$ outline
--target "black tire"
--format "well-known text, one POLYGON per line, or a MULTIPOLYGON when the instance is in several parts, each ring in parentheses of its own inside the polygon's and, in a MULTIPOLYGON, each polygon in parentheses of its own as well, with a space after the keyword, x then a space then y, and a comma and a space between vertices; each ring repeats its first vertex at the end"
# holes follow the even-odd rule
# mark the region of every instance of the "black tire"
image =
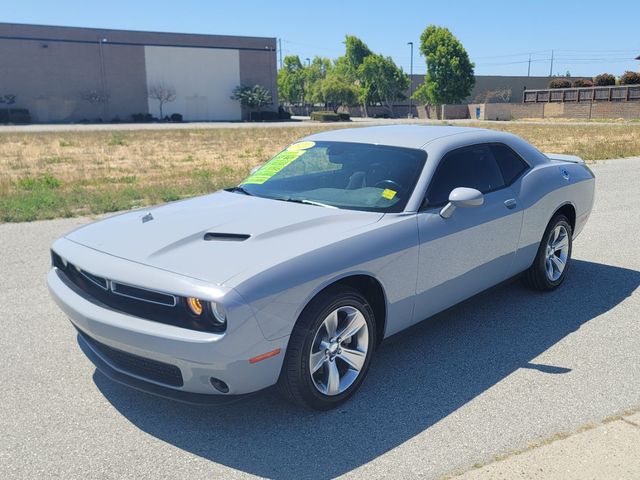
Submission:
POLYGON ((523 278, 526 285, 533 289, 541 291, 552 291, 559 287, 563 282, 569 269, 572 249, 572 229, 567 217, 561 214, 557 214, 550 221, 545 231, 533 263, 524 273, 523 278), (546 266, 546 251, 550 236, 558 226, 563 226, 566 230, 568 234, 568 253, 564 269, 558 279, 554 280, 550 279, 547 273, 546 266))
POLYGON ((288 400, 299 405, 318 410, 328 410, 339 406, 349 399, 357 390, 366 376, 376 344, 376 326, 372 309, 363 295, 355 289, 344 286, 334 286, 320 293, 304 310, 297 321, 290 338, 278 383, 278 391, 288 400), (357 378, 344 392, 334 395, 326 395, 319 391, 314 384, 309 367, 309 361, 312 349, 312 345, 318 331, 327 316, 336 309, 345 306, 355 307, 363 314, 368 330, 368 346, 364 364, 357 378))

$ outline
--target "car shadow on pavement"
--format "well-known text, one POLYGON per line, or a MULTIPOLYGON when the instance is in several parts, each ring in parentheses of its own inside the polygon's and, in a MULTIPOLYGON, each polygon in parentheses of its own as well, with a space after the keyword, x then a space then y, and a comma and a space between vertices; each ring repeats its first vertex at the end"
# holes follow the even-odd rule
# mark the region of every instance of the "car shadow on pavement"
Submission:
POLYGON ((141 430, 186 451, 238 470, 269 478, 329 478, 348 472, 372 460, 416 436, 520 368, 532 368, 551 374, 567 373, 568 368, 530 363, 535 358, 581 326, 618 305, 640 285, 640 272, 608 265, 574 260, 567 281, 560 289, 546 294, 529 291, 517 282, 494 288, 386 340, 377 352, 367 378, 359 392, 341 408, 328 412, 307 411, 284 402, 269 390, 238 404, 215 408, 196 407, 154 397, 114 383, 98 372, 93 376, 96 385, 113 406, 141 430))

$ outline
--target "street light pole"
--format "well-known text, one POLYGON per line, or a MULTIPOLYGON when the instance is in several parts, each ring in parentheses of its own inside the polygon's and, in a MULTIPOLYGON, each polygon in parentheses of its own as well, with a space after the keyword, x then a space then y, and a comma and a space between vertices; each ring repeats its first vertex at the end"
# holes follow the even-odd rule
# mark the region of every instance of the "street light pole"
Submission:
MULTIPOLYGON (((307 103, 305 98, 304 103, 307 115, 309 115, 309 111, 307 103)), ((310 58, 306 58, 307 66, 309 68, 311 64, 311 60, 310 58)), ((305 81, 305 93, 308 93, 306 92, 308 85, 306 85, 306 80, 305 81)), ((306 74, 305 77, 306 78, 306 74)))
POLYGON ((413 118, 413 104, 412 97, 413 89, 412 91, 413 83, 413 42, 409 42, 406 44, 410 45, 410 98, 409 96, 410 104, 408 118, 413 118))
POLYGON ((105 65, 103 48, 103 44, 109 40, 106 38, 100 37, 98 39, 99 47, 100 67, 101 87, 100 98, 103 105, 103 121, 107 122, 108 111, 107 109, 108 95, 106 89, 107 89, 106 82, 106 71, 105 65))

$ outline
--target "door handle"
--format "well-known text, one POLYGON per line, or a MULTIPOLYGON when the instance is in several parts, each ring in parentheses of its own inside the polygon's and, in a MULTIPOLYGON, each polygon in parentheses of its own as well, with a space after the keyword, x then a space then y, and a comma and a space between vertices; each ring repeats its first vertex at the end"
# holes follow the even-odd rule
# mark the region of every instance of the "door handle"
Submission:
POLYGON ((514 209, 517 205, 517 203, 516 199, 512 198, 505 201, 504 200, 504 205, 509 209, 514 209))

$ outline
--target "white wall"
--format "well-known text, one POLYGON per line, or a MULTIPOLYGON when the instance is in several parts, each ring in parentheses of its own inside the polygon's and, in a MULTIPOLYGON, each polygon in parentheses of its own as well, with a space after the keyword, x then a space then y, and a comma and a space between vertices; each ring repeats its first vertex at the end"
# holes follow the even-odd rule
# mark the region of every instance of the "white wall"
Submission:
MULTIPOLYGON (((145 59, 147 86, 157 82, 162 82, 175 88, 176 92, 176 100, 163 106, 164 114, 181 113, 185 121, 216 120, 241 120, 241 107, 239 102, 230 99, 233 89, 240 84, 239 57, 239 50, 200 48, 145 46, 145 59)), ((159 115, 158 101, 148 99, 149 112, 155 116, 159 115)))

